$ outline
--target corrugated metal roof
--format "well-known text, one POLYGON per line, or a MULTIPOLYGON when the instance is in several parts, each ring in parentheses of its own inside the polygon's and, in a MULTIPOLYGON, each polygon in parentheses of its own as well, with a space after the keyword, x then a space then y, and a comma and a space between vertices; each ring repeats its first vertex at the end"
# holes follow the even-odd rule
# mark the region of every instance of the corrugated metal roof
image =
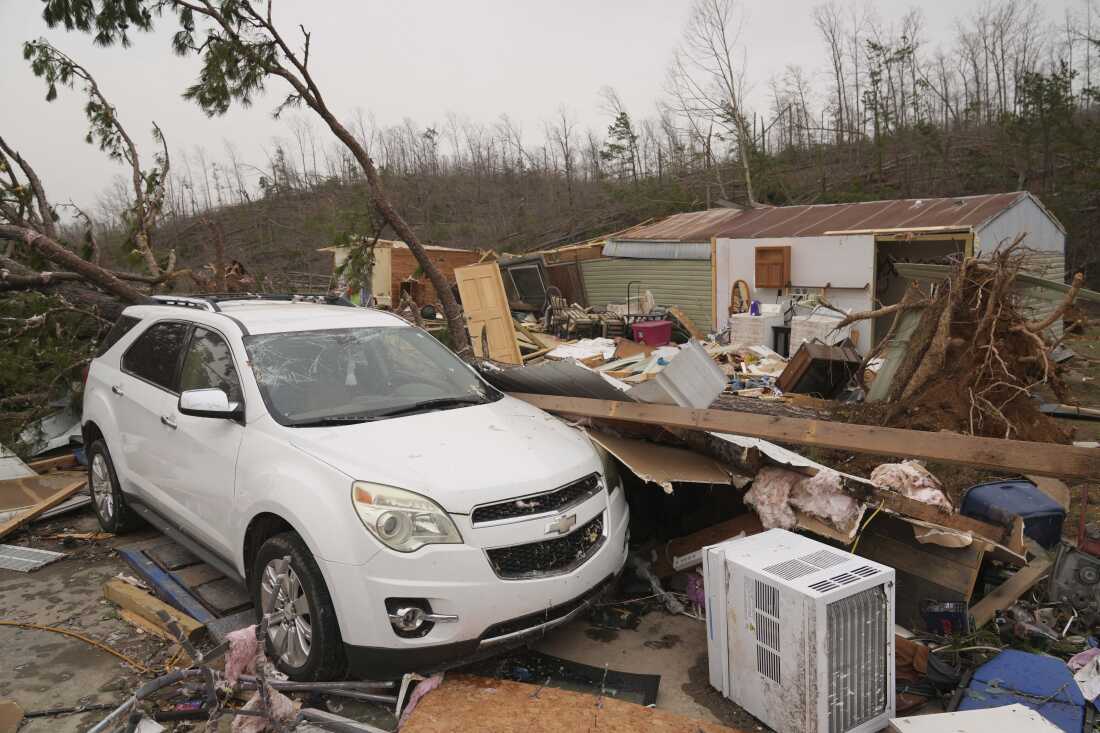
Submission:
POLYGON ((980 227, 1030 194, 1025 192, 1006 193, 949 198, 904 199, 843 204, 827 204, 763 208, 743 212, 715 231, 712 236, 732 239, 780 237, 818 236, 837 231, 915 230, 934 228, 968 230, 980 227))
POLYGON ((696 212, 692 212, 672 215, 652 223, 640 224, 608 237, 616 241, 708 242, 720 230, 745 212, 739 209, 729 208, 719 208, 696 212))

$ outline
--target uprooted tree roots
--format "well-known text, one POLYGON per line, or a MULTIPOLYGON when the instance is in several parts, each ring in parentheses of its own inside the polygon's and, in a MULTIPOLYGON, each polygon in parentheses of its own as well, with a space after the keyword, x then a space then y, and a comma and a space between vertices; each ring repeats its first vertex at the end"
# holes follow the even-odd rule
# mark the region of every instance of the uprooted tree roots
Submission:
POLYGON ((938 284, 928 298, 911 297, 904 307, 895 310, 898 316, 907 309, 920 308, 920 320, 909 340, 908 348, 892 379, 882 420, 886 425, 932 430, 949 430, 968 434, 1049 442, 1068 442, 1071 436, 1053 420, 1040 412, 1031 391, 1046 384, 1062 402, 1069 399, 1050 352, 1060 340, 1047 331, 1053 324, 1074 318, 1074 301, 1084 279, 1079 273, 1060 304, 1041 320, 1029 320, 1023 297, 1015 280, 1027 263, 1029 252, 1020 246, 1021 239, 987 257, 962 259, 948 279, 938 284))

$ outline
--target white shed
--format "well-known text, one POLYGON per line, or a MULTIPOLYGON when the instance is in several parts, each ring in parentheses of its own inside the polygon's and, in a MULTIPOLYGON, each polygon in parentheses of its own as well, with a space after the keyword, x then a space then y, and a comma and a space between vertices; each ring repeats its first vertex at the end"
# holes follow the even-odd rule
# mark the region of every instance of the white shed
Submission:
MULTIPOLYGON (((726 327, 733 290, 740 279, 747 284, 751 298, 768 305, 794 293, 824 293, 831 304, 849 311, 862 311, 899 301, 908 284, 891 266, 896 262, 939 263, 953 257, 989 252, 1025 233, 1024 245, 1033 252, 1028 270, 1040 276, 1064 282, 1065 228, 1030 192, 1018 192, 976 196, 762 208, 743 212, 720 230, 712 240, 715 322, 720 329, 726 327)), ((860 351, 885 335, 890 319, 874 322, 861 322, 854 328, 860 351)))

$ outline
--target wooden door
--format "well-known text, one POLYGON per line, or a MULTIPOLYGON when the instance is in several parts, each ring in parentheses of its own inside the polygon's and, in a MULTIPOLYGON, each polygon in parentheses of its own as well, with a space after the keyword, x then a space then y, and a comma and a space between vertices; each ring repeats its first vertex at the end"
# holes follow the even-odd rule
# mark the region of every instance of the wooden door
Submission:
POLYGON ((523 364, 516 338, 514 327, 499 267, 495 261, 455 269, 455 275, 471 341, 475 355, 504 363, 523 364), (487 346, 488 354, 483 353, 483 341, 487 346))

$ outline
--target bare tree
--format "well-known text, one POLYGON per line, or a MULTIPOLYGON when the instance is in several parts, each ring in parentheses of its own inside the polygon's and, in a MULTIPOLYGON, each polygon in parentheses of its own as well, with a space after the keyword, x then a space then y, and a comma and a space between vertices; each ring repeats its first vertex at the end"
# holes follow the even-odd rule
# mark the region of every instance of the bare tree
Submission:
POLYGON ((753 184, 752 161, 754 141, 743 104, 745 78, 743 53, 738 47, 744 19, 735 0, 695 0, 679 48, 676 52, 668 74, 668 88, 674 110, 688 117, 704 117, 719 125, 736 139, 743 171, 747 202, 751 208, 757 205, 753 184))

